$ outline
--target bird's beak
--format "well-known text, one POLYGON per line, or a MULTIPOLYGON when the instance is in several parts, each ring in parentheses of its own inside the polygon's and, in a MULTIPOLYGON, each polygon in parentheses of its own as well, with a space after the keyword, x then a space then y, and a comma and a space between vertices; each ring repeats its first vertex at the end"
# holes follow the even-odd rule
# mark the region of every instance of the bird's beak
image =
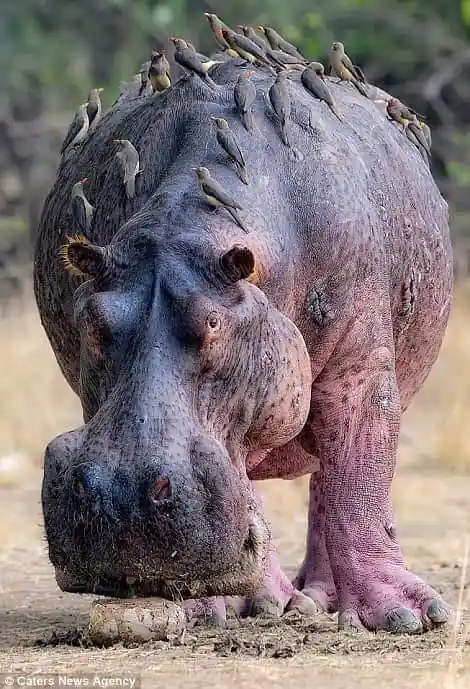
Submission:
POLYGON ((83 185, 88 183, 88 178, 85 178, 81 180, 80 183, 83 185))
POLYGON ((189 168, 193 171, 197 171, 199 169, 195 167, 191 167, 193 168, 189 168))
POLYGON ((114 143, 121 143, 121 140, 113 140, 114 143))
POLYGON ((89 103, 88 102, 86 102, 84 103, 79 107, 87 107, 89 103))
POLYGON ((207 18, 211 17, 211 13, 205 12, 204 11, 204 16, 209 17, 207 18))

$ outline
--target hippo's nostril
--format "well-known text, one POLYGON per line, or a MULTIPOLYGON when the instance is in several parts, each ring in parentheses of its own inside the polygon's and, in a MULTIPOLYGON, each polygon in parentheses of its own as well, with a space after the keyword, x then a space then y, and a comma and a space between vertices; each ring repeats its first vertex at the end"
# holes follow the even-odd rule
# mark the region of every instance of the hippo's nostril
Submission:
POLYGON ((166 500, 170 499, 172 495, 172 490, 170 481, 168 477, 162 477, 156 480, 151 494, 151 498, 153 502, 157 503, 166 500))

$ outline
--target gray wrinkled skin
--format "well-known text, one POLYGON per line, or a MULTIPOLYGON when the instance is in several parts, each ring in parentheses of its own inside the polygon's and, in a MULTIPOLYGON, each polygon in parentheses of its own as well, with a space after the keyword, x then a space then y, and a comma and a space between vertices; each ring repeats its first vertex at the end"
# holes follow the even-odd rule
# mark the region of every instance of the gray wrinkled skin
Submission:
POLYGON ((126 595, 130 592, 190 597, 242 595, 279 602, 280 612, 298 595, 280 570, 270 545, 270 533, 250 480, 295 476, 320 470, 312 479, 307 553, 295 585, 324 609, 351 612, 358 626, 414 632, 439 596, 405 568, 394 530, 390 493, 401 414, 424 381, 438 355, 451 306, 452 262, 447 207, 419 153, 375 104, 350 87, 327 80, 344 122, 303 90, 297 73, 288 84, 292 99, 290 137, 293 149, 286 149, 267 110, 265 95, 274 78, 258 69, 252 78, 258 90, 253 133, 246 132, 236 113, 232 96, 241 63, 233 61, 213 67, 210 75, 221 88, 217 94, 195 78, 184 78, 163 94, 135 100, 131 92, 102 117, 95 132, 61 167, 44 208, 36 251, 35 290, 42 321, 64 376, 82 401, 85 425, 50 442, 46 453, 42 503, 50 556, 62 589, 126 595), (89 239, 107 248, 108 269, 94 281, 73 277, 61 267, 56 255, 68 232, 66 213, 72 184, 88 176, 87 194, 96 209, 89 239), (211 214, 199 191, 193 167, 204 166, 245 209, 239 213, 251 232, 244 234, 223 210, 211 214), (219 275, 220 256, 236 244, 250 248, 256 258, 256 285, 244 280, 228 287, 219 275), (250 186, 243 185, 216 144, 211 116, 226 118, 246 157, 250 186), (129 139, 139 152, 143 172, 136 180, 136 197, 129 202, 124 196, 112 139, 129 139), (215 311, 221 316, 221 329, 213 339, 207 335, 207 316, 215 311))

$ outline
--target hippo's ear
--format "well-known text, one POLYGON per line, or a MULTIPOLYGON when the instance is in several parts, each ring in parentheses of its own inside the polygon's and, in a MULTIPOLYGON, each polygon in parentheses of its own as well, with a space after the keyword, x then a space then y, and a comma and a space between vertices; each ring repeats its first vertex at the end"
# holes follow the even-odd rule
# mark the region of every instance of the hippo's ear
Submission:
POLYGON ((248 247, 242 246, 235 246, 222 255, 221 260, 221 265, 224 275, 229 281, 234 283, 240 280, 249 278, 252 274, 255 268, 255 257, 253 253, 248 247))
POLYGON ((84 235, 76 235, 67 238, 67 242, 59 251, 60 256, 64 264, 65 269, 74 276, 81 276, 94 277, 100 273, 104 269, 106 261, 106 253, 104 248, 91 243, 84 235))

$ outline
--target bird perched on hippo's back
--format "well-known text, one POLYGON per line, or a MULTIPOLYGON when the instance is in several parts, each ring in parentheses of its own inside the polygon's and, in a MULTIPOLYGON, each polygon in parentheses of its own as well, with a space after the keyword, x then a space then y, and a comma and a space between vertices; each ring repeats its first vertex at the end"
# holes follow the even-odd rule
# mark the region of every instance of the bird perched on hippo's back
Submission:
POLYGON ((281 51, 295 58, 301 62, 305 62, 306 61, 304 57, 298 49, 287 41, 271 27, 260 25, 259 30, 263 32, 267 39, 272 50, 281 51))
POLYGON ((236 107, 240 115, 243 124, 247 131, 252 131, 253 127, 253 123, 252 106, 257 96, 256 87, 250 79, 250 77, 253 73, 252 71, 242 70, 238 76, 237 82, 234 89, 234 99, 236 107))
POLYGON ((315 62, 311 62, 301 75, 301 81, 306 90, 310 92, 313 96, 326 103, 335 116, 341 121, 343 121, 343 117, 338 110, 332 95, 327 86, 324 79, 324 67, 321 63, 315 62))
POLYGON ((276 74, 273 65, 283 68, 283 64, 275 58, 268 58, 265 50, 261 48, 255 43, 244 35, 238 34, 230 29, 222 29, 222 33, 225 39, 232 49, 236 51, 240 57, 252 64, 257 63, 267 68, 274 74, 276 74))
POLYGON ((244 232, 248 233, 249 231, 245 226, 237 211, 242 210, 242 206, 228 194, 221 184, 211 177, 209 170, 205 167, 192 168, 196 173, 200 187, 209 205, 214 209, 222 207, 230 214, 237 224, 244 232))
POLYGON ((60 154, 63 155, 76 146, 83 142, 88 133, 89 125, 89 120, 87 111, 88 103, 87 102, 80 105, 71 123, 61 147, 60 154))
POLYGON ((96 127, 101 117, 102 109, 100 94, 105 89, 101 88, 93 88, 89 93, 87 101, 88 101, 87 111, 89 123, 88 133, 91 133, 96 127))
POLYGON ((171 86, 170 65, 167 59, 165 50, 161 50, 157 51, 152 51, 150 65, 148 71, 148 75, 154 92, 161 92, 167 89, 171 86))
POLYGON ((387 101, 387 114, 392 120, 405 127, 407 121, 413 122, 417 120, 417 118, 424 119, 424 118, 411 108, 402 103, 399 99, 391 97, 387 101))
POLYGON ((95 208, 87 199, 84 192, 83 186, 88 183, 88 179, 84 178, 76 183, 72 186, 70 211, 73 219, 76 225, 77 233, 81 233, 88 237, 95 208))
POLYGON ((126 139, 115 139, 114 143, 118 144, 119 149, 116 155, 120 163, 123 176, 123 181, 127 197, 130 200, 135 197, 135 186, 136 176, 140 174, 143 170, 140 166, 140 162, 139 155, 136 149, 130 141, 126 139))
POLYGON ((248 180, 245 160, 238 141, 235 135, 229 127, 228 123, 224 118, 216 117, 210 118, 215 122, 217 129, 216 137, 219 144, 236 166, 237 172, 242 182, 247 185, 248 184, 248 180))
POLYGON ((289 120, 291 111, 291 99, 288 86, 287 87, 288 71, 281 71, 277 76, 268 93, 271 105, 279 123, 282 141, 286 146, 290 146, 287 131, 287 124, 289 120))
POLYGON ((237 28, 243 35, 255 43, 261 50, 265 51, 269 47, 264 39, 257 34, 254 28, 247 25, 238 25, 237 28))
POLYGON ((204 14, 208 20, 211 29, 213 33, 215 39, 221 51, 225 53, 231 57, 235 58, 239 57, 238 53, 232 49, 226 40, 222 33, 223 29, 230 29, 217 15, 213 13, 209 13, 205 12, 204 14))
POLYGON ((140 77, 140 83, 139 96, 147 96, 153 94, 153 88, 149 76, 149 71, 151 63, 151 59, 142 63, 139 71, 140 77))
POLYGON ((197 75, 205 83, 210 86, 213 90, 217 90, 218 88, 217 84, 212 80, 201 62, 198 58, 194 48, 189 47, 187 43, 183 39, 175 37, 170 37, 168 41, 172 42, 175 48, 174 59, 183 69, 193 75, 197 75))
POLYGON ((329 65, 329 73, 333 76, 337 76, 340 82, 342 81, 353 84, 363 96, 368 97, 364 84, 366 83, 364 74, 358 67, 354 65, 346 53, 343 43, 339 42, 333 42, 330 52, 329 65))

